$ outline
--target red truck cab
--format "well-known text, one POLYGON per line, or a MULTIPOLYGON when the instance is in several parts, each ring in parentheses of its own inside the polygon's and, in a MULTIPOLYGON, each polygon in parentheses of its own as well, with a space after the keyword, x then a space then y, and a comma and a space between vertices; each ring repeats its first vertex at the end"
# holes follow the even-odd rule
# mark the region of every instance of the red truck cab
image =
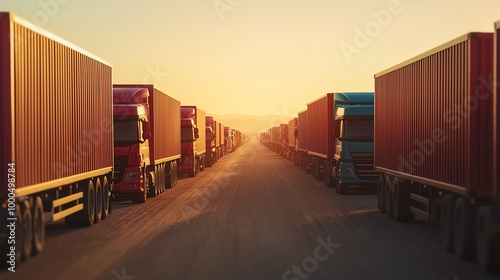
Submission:
POLYGON ((148 101, 149 91, 145 88, 113 88, 114 130, 114 162, 115 168, 113 177, 115 194, 131 194, 134 202, 140 202, 146 200, 147 191, 145 187, 147 178, 144 166, 148 166, 150 161, 149 152, 150 125, 148 121, 148 101))
POLYGON ((206 148, 205 135, 205 112, 193 106, 181 106, 181 159, 182 163, 181 168, 181 172, 187 172, 189 177, 194 177, 201 171, 203 171, 205 164, 205 152, 206 148), (199 130, 200 126, 203 130, 199 130))

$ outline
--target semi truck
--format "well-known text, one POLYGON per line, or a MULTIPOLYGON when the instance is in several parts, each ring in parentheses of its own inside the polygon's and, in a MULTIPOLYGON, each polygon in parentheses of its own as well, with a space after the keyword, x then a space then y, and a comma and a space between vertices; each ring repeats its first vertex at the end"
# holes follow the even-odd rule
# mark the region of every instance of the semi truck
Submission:
POLYGON ((469 33, 379 73, 375 74, 375 168, 380 174, 378 182, 378 209, 398 221, 412 221, 416 215, 439 224, 441 241, 446 251, 452 251, 460 258, 476 258, 481 267, 488 271, 500 269, 500 193, 499 189, 500 159, 498 146, 500 113, 500 101, 498 97, 499 73, 499 35, 500 21, 495 26, 496 33, 469 33))
POLYGON ((308 153, 307 154, 308 147, 308 143, 307 139, 308 134, 307 123, 307 110, 304 110, 298 113, 297 143, 297 148, 298 146, 297 155, 298 160, 297 164, 305 171, 309 173, 311 171, 308 153))
POLYGON ((181 128, 181 160, 182 162, 181 171, 187 173, 189 177, 195 177, 200 172, 204 170, 205 165, 206 143, 206 112, 194 106, 181 106, 180 118, 181 128))
POLYGON ((224 150, 224 155, 227 155, 232 149, 232 140, 230 140, 230 127, 226 126, 224 128, 224 147, 223 152, 224 150))
POLYGON ((223 141, 223 133, 220 131, 223 131, 224 127, 221 123, 216 121, 212 116, 206 116, 206 147, 205 166, 209 167, 216 163, 222 155, 223 141))
POLYGON ((0 190, 0 257, 2 265, 8 264, 13 271, 19 262, 39 253, 44 249, 45 223, 65 220, 68 225, 89 226, 107 218, 110 210, 109 201, 112 189, 113 153, 112 68, 108 62, 34 25, 12 13, 0 11, 0 96, 1 116, 0 159, 2 168, 0 190))
POLYGON ((286 144, 284 155, 285 157, 295 163, 297 162, 296 158, 297 150, 297 138, 298 122, 298 118, 292 118, 288 123, 287 132, 285 140, 286 144))
POLYGON ((180 124, 180 102, 174 99, 157 89, 151 84, 117 84, 113 86, 114 134, 114 174, 113 178, 115 195, 131 195, 133 203, 144 203, 148 197, 154 197, 162 193, 168 188, 175 186, 177 182, 177 167, 180 161, 181 155, 180 124))
POLYGON ((329 93, 307 105, 307 152, 314 177, 320 180, 324 180, 326 185, 336 189, 337 193, 342 194, 347 193, 349 187, 359 187, 376 186, 378 177, 374 169, 373 132, 374 96, 373 92, 340 92, 336 93, 329 93))

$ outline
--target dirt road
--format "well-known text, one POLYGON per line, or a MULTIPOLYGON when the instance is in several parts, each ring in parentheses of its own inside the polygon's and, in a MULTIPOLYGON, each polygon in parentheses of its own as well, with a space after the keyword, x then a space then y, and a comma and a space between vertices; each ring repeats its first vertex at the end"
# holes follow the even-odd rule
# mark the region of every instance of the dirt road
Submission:
POLYGON ((278 155, 257 143, 249 143, 194 178, 182 178, 176 187, 140 206, 127 201, 114 203, 112 216, 90 228, 69 228, 61 224, 51 225, 47 230, 46 250, 42 254, 19 266, 16 273, 0 272, 0 279, 104 279, 108 280, 157 279, 215 279, 220 280, 259 279, 285 279, 294 280, 317 279, 458 279, 498 279, 483 273, 474 262, 459 261, 440 247, 437 231, 427 223, 418 221, 411 224, 399 224, 376 211, 376 193, 359 192, 341 196, 278 155))

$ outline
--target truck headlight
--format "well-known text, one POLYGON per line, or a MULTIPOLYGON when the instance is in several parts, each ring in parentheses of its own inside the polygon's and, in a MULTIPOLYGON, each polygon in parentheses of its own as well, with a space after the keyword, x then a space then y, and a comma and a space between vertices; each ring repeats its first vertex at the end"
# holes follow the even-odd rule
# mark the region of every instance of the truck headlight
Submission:
POLYGON ((137 179, 138 175, 138 172, 131 172, 127 174, 125 180, 130 180, 137 179))
POLYGON ((343 173, 348 174, 352 174, 354 173, 352 169, 348 167, 343 167, 345 168, 342 168, 343 173))

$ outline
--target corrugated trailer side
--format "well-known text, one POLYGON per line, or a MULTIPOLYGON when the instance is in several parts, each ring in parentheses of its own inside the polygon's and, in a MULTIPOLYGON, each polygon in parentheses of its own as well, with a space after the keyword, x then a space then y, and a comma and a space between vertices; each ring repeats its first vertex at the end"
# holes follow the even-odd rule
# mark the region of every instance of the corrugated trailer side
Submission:
POLYGON ((317 156, 322 158, 326 158, 333 154, 332 150, 334 146, 333 139, 333 130, 334 102, 333 93, 328 93, 322 97, 308 104, 307 105, 307 134, 308 150, 309 154, 317 156))
POLYGON ((375 75, 375 163, 377 170, 426 184, 436 185, 451 192, 482 197, 492 197, 491 152, 493 148, 492 135, 492 118, 493 110, 492 93, 483 85, 492 75, 492 34, 478 33, 471 33, 395 67, 375 75))
POLYGON ((293 148, 295 148, 296 144, 295 131, 297 126, 298 118, 293 118, 295 119, 290 120, 288 124, 288 147, 293 148))
POLYGON ((218 149, 218 153, 220 158, 224 156, 224 132, 225 128, 223 124, 221 123, 219 123, 219 127, 217 131, 217 138, 219 138, 220 143, 218 149))
POLYGON ((305 110, 298 113, 298 146, 299 150, 306 151, 308 150, 308 114, 307 110, 305 110))
POLYGON ((153 138, 154 142, 153 149, 155 164, 162 162, 170 161, 180 159, 181 154, 180 129, 180 102, 155 88, 153 90, 153 111, 152 113, 154 122, 153 125, 154 129, 153 138))
MULTIPOLYGON (((21 218, 17 219, 18 227, 28 231, 20 236, 34 235, 33 240, 18 240, 19 257, 27 258, 31 252, 38 253, 43 247, 44 217, 49 217, 50 221, 56 221, 69 216, 68 222, 80 225, 89 225, 107 217, 109 206, 109 195, 113 165, 112 68, 107 62, 11 13, 3 12, 0 15, 0 50, 2 125, 2 148, 1 163, 5 172, 1 172, 1 199, 5 198, 7 171, 4 166, 15 162, 15 193, 17 198, 26 197, 30 199, 18 201, 17 208, 22 216, 31 209, 33 226, 23 227, 21 218), (43 215, 47 211, 51 215, 43 215)), ((0 259, 6 255, 2 251, 0 259)))
MULTIPOLYGON (((500 92, 499 88, 500 84, 500 21, 497 21, 494 26, 495 27, 494 42, 494 76, 493 85, 494 92, 493 96, 495 105, 494 110, 493 139, 493 143, 499 143, 500 139, 500 98, 499 96, 500 92)), ((495 180, 493 185, 496 186, 495 195, 497 205, 500 204, 500 150, 498 145, 494 145, 493 154, 495 157, 492 173, 497 175, 493 178, 495 180)))
POLYGON ((196 147, 199 155, 200 154, 205 154, 206 150, 206 133, 205 129, 206 125, 206 112, 198 108, 196 108, 197 125, 199 132, 199 137, 196 141, 196 147))
POLYGON ((329 93, 307 105, 308 117, 308 141, 308 151, 309 159, 313 176, 319 180, 323 180, 326 167, 327 160, 333 158, 334 150, 335 146, 333 129, 334 123, 334 93, 329 93))
POLYGON ((377 171, 381 172, 378 189, 378 209, 398 221, 411 221, 416 213, 439 223, 442 246, 448 251, 453 252, 461 259, 475 257, 480 265, 487 271, 500 270, 500 207, 495 198, 498 183, 497 148, 498 118, 497 111, 499 107, 497 80, 498 57, 494 54, 493 33, 470 33, 375 75, 375 163, 377 171))

